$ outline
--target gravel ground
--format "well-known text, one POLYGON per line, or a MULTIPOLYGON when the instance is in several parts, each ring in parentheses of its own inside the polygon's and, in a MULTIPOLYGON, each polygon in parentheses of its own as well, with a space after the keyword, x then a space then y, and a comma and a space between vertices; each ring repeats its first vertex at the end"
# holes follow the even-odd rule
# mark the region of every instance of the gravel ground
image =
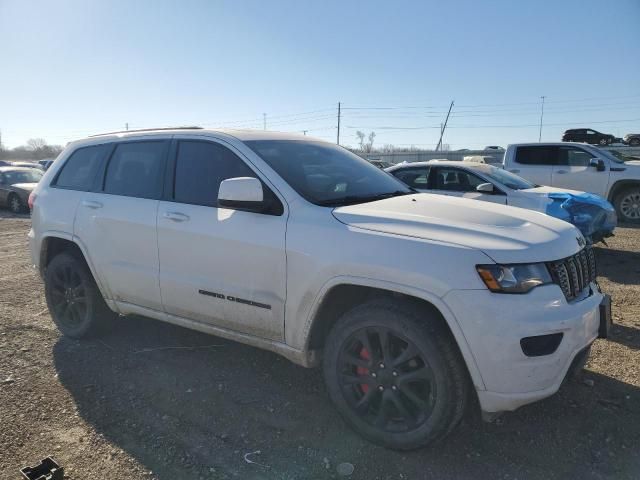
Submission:
POLYGON ((95 341, 74 341, 60 337, 46 309, 41 281, 30 265, 26 239, 30 219, 1 213, 0 222, 0 479, 20 479, 19 469, 50 455, 65 467, 68 478, 77 479, 311 479, 338 478, 337 466, 345 461, 354 465, 353 479, 487 478, 492 479, 640 478, 640 229, 620 228, 608 247, 598 248, 601 286, 613 296, 615 327, 612 340, 596 341, 586 370, 576 381, 567 383, 556 396, 505 415, 489 425, 470 415, 447 439, 427 449, 406 453, 391 452, 364 442, 346 427, 329 403, 320 372, 299 367, 274 354, 141 317, 122 319, 113 332, 95 341))

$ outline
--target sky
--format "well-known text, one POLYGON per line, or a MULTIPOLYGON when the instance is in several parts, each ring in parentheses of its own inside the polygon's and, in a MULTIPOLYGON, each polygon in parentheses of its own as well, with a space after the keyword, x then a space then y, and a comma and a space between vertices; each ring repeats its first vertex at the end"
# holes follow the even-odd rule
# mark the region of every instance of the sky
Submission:
POLYGON ((420 1, 190 0, 105 0, 101 2, 86 0, 0 0, 0 129, 2 143, 10 149, 38 136, 58 145, 91 134, 114 130, 184 125, 264 129, 273 130, 303 132, 335 143, 337 131, 337 105, 341 103, 340 144, 356 145, 355 131, 376 132, 375 145, 435 147, 451 100, 454 104, 443 140, 452 150, 538 140, 542 96, 545 96, 542 141, 558 141, 566 128, 587 127, 619 136, 640 130, 640 0, 544 0, 530 1, 424 0, 420 1))

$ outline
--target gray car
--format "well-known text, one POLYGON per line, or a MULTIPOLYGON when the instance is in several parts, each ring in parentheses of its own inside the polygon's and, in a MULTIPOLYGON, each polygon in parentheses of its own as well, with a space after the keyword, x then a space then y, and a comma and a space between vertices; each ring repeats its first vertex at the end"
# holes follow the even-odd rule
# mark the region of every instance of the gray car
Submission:
POLYGON ((28 199, 29 195, 43 176, 43 172, 37 168, 15 167, 0 167, 0 206, 7 206, 13 213, 20 213, 28 210, 28 199))

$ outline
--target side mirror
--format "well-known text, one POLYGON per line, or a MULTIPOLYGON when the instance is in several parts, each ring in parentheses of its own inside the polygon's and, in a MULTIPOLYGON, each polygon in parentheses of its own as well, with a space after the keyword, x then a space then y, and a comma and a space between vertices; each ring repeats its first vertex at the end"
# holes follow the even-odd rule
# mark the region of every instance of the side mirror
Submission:
POLYGON ((590 158, 589 166, 594 167, 599 171, 604 171, 606 170, 604 161, 601 159, 596 158, 592 158, 591 160, 590 158))
POLYGON ((264 210, 265 206, 263 191, 261 182, 257 178, 247 177, 238 177, 224 180, 220 183, 218 195, 218 206, 225 208, 258 212, 264 210))
POLYGON ((490 194, 494 193, 494 185, 491 183, 482 183, 475 188, 477 192, 490 194))

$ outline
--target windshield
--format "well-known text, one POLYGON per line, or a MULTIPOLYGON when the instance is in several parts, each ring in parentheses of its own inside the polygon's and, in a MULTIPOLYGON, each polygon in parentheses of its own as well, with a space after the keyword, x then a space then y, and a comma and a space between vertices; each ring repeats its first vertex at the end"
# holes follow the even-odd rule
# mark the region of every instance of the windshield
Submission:
POLYGON ((614 150, 600 150, 600 154, 601 153, 608 158, 617 163, 623 163, 627 161, 631 160, 631 158, 625 156, 625 155, 618 151, 614 150))
POLYGON ((356 155, 341 147, 323 142, 280 140, 261 140, 244 142, 272 168, 298 193, 307 200, 317 205, 330 206, 358 203, 412 193, 413 191, 394 177, 356 155))
POLYGON ((525 179, 505 170, 493 166, 489 166, 488 171, 483 169, 483 172, 492 179, 503 184, 507 187, 516 190, 520 190, 532 188, 535 188, 537 185, 525 179))
POLYGON ((8 171, 4 172, 4 176, 6 183, 10 185, 22 183, 38 183, 44 174, 40 171, 35 169, 28 170, 20 170, 8 171))

